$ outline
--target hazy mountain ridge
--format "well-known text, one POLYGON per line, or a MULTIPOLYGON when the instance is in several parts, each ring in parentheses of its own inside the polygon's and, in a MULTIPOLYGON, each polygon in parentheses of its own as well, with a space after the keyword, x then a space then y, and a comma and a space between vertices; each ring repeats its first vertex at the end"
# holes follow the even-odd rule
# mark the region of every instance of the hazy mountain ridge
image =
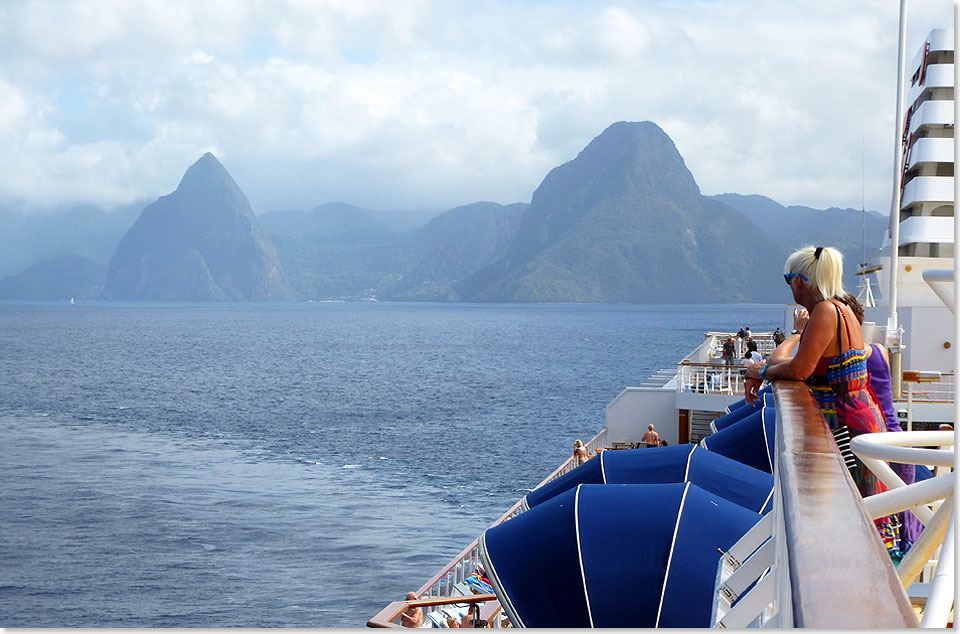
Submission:
POLYGON ((63 209, 24 210, 0 207, 0 277, 21 273, 33 265, 43 260, 75 255, 106 265, 124 234, 133 224, 147 201, 139 201, 111 209, 106 209, 88 205, 77 205, 63 209))
POLYGON ((821 210, 799 205, 784 206, 765 196, 727 193, 710 197, 736 209, 742 213, 789 252, 807 245, 823 245, 837 247, 844 256, 844 285, 849 292, 858 287, 859 280, 855 273, 864 255, 869 259, 880 248, 885 233, 888 229, 888 217, 877 212, 835 207, 821 210))
POLYGON ((312 236, 337 239, 341 241, 355 239, 366 241, 373 237, 379 236, 384 237, 397 235, 399 232, 377 219, 372 212, 350 204, 341 202, 334 202, 321 205, 309 211, 270 212, 257 217, 266 232, 297 237, 312 236))
MULTIPOLYGON (((731 194, 704 197, 671 139, 653 122, 619 122, 608 127, 572 160, 551 170, 534 192, 530 204, 480 202, 451 209, 410 231, 396 228, 427 212, 408 212, 399 223, 385 221, 391 212, 368 210, 343 202, 327 203, 306 211, 274 211, 255 217, 243 193, 216 158, 207 154, 188 169, 176 191, 146 206, 119 243, 109 264, 102 299, 201 300, 251 300, 368 298, 419 301, 572 302, 739 302, 784 300, 779 273, 788 251, 807 243, 833 244, 845 252, 849 278, 860 256, 860 211, 784 206, 764 196, 731 194)), ((68 289, 59 284, 58 265, 48 264, 4 280, 5 298, 63 299, 68 289)), ((887 220, 870 212, 866 231, 881 236, 887 220)), ((90 279, 75 280, 69 296, 87 297, 90 279)))
POLYGON ((505 205, 489 202, 479 202, 455 208, 433 219, 406 240, 404 246, 407 267, 401 278, 392 286, 384 289, 384 293, 393 299, 416 300, 456 300, 451 286, 504 254, 505 250, 514 242, 519 221, 529 205, 522 203, 505 205))
POLYGON ((482 202, 456 208, 439 215, 420 228, 404 235, 392 231, 363 210, 349 205, 322 206, 313 211, 333 215, 333 220, 320 223, 321 230, 304 215, 295 224, 286 225, 287 235, 273 234, 284 269, 298 295, 306 299, 355 298, 377 297, 383 299, 429 300, 440 301, 447 300, 450 285, 500 255, 513 238, 516 222, 526 205, 521 203, 505 206, 494 203, 482 202))
POLYGON ((107 267, 80 256, 69 255, 39 261, 21 273, 0 279, 0 299, 39 300, 97 299, 102 289, 107 267))

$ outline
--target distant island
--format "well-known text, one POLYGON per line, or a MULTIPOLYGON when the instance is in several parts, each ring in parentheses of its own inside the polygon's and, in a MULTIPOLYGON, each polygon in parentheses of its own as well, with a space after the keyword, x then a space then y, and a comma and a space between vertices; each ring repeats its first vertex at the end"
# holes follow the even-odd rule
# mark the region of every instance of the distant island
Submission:
POLYGON ((42 219, 18 218, 0 209, 0 228, 23 238, 8 256, 30 264, 0 279, 0 299, 101 299, 119 301, 277 301, 347 299, 461 302, 782 302, 779 273, 787 253, 803 244, 833 244, 844 252, 847 264, 846 285, 855 288, 854 272, 861 256, 861 221, 866 222, 867 253, 878 249, 888 222, 883 215, 851 209, 786 207, 760 195, 724 194, 704 197, 668 134, 648 121, 613 123, 570 161, 550 171, 527 203, 478 202, 446 211, 411 229, 396 226, 388 212, 367 210, 345 203, 326 203, 308 211, 273 211, 256 217, 241 189, 214 155, 207 153, 187 169, 177 189, 134 212, 129 208, 112 215, 97 210, 73 211, 74 224, 88 218, 86 230, 59 237, 53 249, 36 234, 51 227, 42 219))

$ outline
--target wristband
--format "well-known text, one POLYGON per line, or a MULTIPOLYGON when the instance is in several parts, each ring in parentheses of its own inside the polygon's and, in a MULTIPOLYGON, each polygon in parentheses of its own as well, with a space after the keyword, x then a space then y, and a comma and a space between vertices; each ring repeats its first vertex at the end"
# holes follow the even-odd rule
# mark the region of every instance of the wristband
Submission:
POLYGON ((767 380, 765 373, 769 367, 769 365, 763 365, 758 372, 759 376, 764 380, 767 380))
POLYGON ((791 334, 801 334, 801 332, 799 330, 795 329, 791 331, 791 334))

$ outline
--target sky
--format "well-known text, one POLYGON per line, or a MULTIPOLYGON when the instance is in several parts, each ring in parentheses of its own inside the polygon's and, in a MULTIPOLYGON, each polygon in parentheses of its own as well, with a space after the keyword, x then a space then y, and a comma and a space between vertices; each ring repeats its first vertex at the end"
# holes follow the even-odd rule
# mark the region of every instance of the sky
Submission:
MULTIPOLYGON (((892 0, 539 1, 449 0, 1 0, 0 11, 0 205, 39 208, 80 203, 114 206, 173 192, 187 167, 208 151, 215 154, 246 193, 256 213, 341 201, 373 209, 445 209, 478 201, 527 202, 550 169, 571 159, 612 122, 653 120, 672 138, 704 194, 731 192, 766 195, 781 203, 889 210, 892 184, 899 2, 892 0)), ((952 3, 947 0, 914 1, 908 8, 908 64, 930 29, 952 25, 952 3)))

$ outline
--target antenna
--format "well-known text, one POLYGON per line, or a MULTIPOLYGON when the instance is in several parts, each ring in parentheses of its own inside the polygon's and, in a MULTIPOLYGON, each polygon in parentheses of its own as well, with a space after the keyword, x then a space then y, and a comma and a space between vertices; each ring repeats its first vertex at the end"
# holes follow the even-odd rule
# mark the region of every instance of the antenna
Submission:
POLYGON ((878 266, 868 268, 867 263, 867 258, 865 252, 865 160, 864 137, 861 137, 861 262, 855 275, 860 276, 859 289, 857 298, 864 307, 873 307, 876 305, 874 296, 872 291, 871 282, 868 275, 882 268, 878 266))
POLYGON ((861 140, 861 260, 860 265, 861 269, 865 268, 867 264, 865 252, 865 165, 865 161, 864 138, 862 135, 861 140))

